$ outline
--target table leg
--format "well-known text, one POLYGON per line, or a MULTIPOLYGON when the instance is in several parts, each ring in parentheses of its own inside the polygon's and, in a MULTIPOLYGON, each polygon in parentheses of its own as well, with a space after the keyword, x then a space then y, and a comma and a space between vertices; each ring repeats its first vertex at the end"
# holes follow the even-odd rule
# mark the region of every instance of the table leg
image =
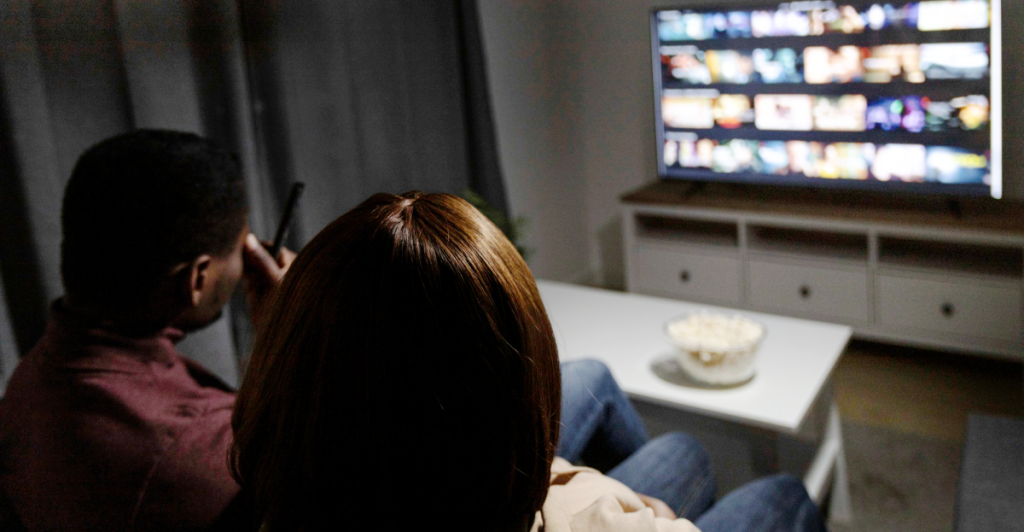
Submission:
POLYGON ((852 509, 850 499, 849 484, 841 426, 837 405, 833 400, 830 404, 823 437, 815 457, 804 478, 804 483, 811 498, 818 504, 822 504, 831 483, 831 496, 829 502, 831 520, 838 522, 848 522, 852 517, 852 509))
POLYGON ((835 472, 833 478, 830 502, 830 519, 835 522, 848 523, 852 518, 852 505, 849 487, 849 480, 845 455, 845 448, 842 436, 841 425, 838 408, 834 400, 830 407, 828 424, 826 430, 826 438, 832 437, 839 444, 834 466, 835 472))

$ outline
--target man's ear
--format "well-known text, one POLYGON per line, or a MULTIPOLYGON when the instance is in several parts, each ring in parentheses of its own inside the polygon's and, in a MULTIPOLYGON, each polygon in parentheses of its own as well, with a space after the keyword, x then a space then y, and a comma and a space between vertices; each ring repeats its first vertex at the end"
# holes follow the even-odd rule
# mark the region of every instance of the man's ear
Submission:
POLYGON ((209 269, 212 259, 211 255, 201 255, 189 263, 180 264, 178 273, 187 279, 182 288, 182 296, 193 307, 198 306, 202 300, 204 292, 210 288, 211 280, 210 281, 209 269))

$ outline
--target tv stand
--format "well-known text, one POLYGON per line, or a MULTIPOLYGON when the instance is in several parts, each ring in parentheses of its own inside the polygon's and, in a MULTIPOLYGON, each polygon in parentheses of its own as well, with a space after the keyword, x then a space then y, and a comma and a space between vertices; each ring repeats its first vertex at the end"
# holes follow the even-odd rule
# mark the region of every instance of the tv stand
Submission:
POLYGON ((963 208, 961 202, 957 199, 950 198, 947 203, 950 212, 954 218, 959 219, 963 219, 963 208))
POLYGON ((622 196, 627 290, 635 292, 851 325, 857 337, 1024 360, 1024 210, 1019 203, 986 199, 890 196, 808 189, 732 186, 710 183, 695 189, 688 183, 657 182, 622 196))
POLYGON ((704 181, 693 181, 695 182, 690 182, 689 186, 686 190, 681 197, 682 201, 686 201, 690 199, 705 189, 708 183, 704 181))

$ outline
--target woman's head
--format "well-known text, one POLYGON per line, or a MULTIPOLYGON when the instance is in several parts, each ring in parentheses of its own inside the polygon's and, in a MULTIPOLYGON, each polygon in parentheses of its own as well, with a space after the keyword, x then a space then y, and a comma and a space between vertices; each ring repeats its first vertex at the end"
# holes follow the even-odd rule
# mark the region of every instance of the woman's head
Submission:
POLYGON ((273 529, 309 528, 330 515, 335 523, 359 520, 378 524, 443 522, 448 529, 514 522, 539 510, 547 491, 549 470, 558 438, 560 380, 555 341, 531 274, 511 243, 469 203, 451 195, 408 193, 401 196, 378 193, 328 226, 301 251, 282 284, 266 329, 258 337, 233 419, 236 440, 231 460, 238 479, 255 498, 260 512, 273 529), (451 522, 452 513, 466 521, 451 522))

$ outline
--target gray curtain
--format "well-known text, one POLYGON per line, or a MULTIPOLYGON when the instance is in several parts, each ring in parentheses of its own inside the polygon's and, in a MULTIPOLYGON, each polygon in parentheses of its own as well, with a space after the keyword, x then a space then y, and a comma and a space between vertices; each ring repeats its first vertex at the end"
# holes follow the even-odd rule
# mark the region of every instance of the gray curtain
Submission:
POLYGON ((305 181, 309 186, 299 220, 298 237, 306 240, 330 221, 375 191, 402 192, 411 189, 451 192, 472 188, 500 208, 504 208, 505 194, 501 182, 487 96, 477 16, 473 2, 377 0, 337 2, 241 2, 260 135, 268 149, 265 158, 267 173, 275 176, 278 196, 292 180, 305 181))
MULTIPOLYGON (((15 367, 19 358, 16 341, 7 308, 2 302, 6 300, 2 279, 0 279, 0 387, 5 383, 11 369, 15 367)), ((0 393, 2 393, 2 388, 0 388, 0 393)))
MULTIPOLYGON (((192 131, 220 141, 240 155, 249 196, 252 231, 270 238, 288 189, 296 179, 307 183, 306 195, 289 243, 297 249, 325 225, 373 192, 415 189, 451 192, 473 189, 502 210, 506 198, 497 160, 475 3, 460 0, 311 2, 196 0, 133 1, 129 0, 0 0, 0 307, 0 392, 13 367, 13 359, 29 350, 44 332, 49 302, 62 294, 59 272, 59 213, 64 184, 79 153, 99 140, 134 128, 151 127, 192 131)), ((186 339, 180 348, 235 385, 251 337, 240 299, 236 297, 229 317, 186 339)))

